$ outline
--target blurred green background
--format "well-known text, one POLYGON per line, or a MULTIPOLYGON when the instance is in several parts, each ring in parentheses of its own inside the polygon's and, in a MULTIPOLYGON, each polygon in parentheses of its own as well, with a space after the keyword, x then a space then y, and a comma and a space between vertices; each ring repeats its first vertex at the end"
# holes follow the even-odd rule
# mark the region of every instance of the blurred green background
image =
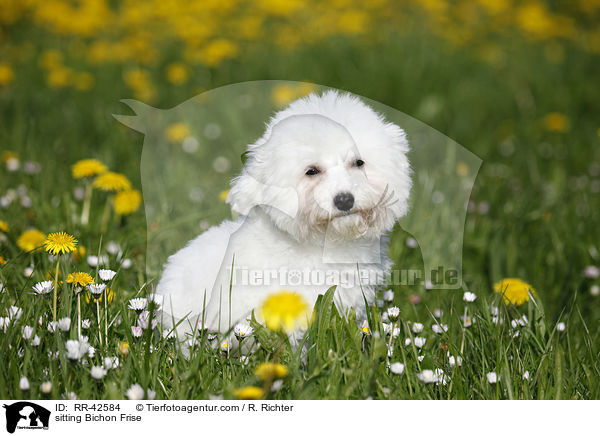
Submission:
MULTIPOLYGON (((583 273, 587 266, 600 264, 598 214, 600 183, 600 87, 597 82, 600 71, 600 1, 435 0, 358 2, 346 0, 327 2, 293 0, 123 1, 93 0, 0 0, 0 149, 16 153, 22 162, 40 162, 41 172, 19 176, 7 171, 0 172, 0 194, 20 183, 29 189, 32 206, 10 205, 0 211, 20 231, 32 226, 48 231, 77 226, 68 210, 55 206, 76 187, 69 168, 78 158, 97 157, 113 170, 123 172, 141 188, 140 164, 143 136, 119 124, 111 115, 131 113, 119 100, 130 97, 167 110, 204 91, 243 81, 273 79, 308 82, 353 92, 392 107, 423 121, 479 156, 483 161, 470 201, 464 239, 464 278, 470 289, 491 292, 491 283, 512 275, 532 283, 554 319, 577 298, 585 303, 579 307, 587 320, 598 321, 600 304, 593 287, 599 280, 583 273)), ((216 159, 226 157, 232 171, 240 166, 235 156, 221 156, 217 149, 206 156, 213 168, 214 184, 200 195, 199 206, 211 212, 199 226, 204 228, 229 215, 229 210, 218 197, 229 187, 216 159)), ((108 231, 135 244, 140 260, 144 256, 146 221, 141 212, 108 231)), ((398 228, 391 245, 392 259, 404 266, 421 264, 419 256, 406 250, 404 233, 398 228)), ((284 85, 272 93, 273 104, 278 108, 312 89, 284 85)), ((185 125, 168 140, 176 146, 184 146, 185 125)), ((79 236, 90 246, 95 235, 82 228, 79 236)), ((407 295, 424 291, 398 289, 407 295)), ((2 247, 5 258, 14 254, 2 247)))

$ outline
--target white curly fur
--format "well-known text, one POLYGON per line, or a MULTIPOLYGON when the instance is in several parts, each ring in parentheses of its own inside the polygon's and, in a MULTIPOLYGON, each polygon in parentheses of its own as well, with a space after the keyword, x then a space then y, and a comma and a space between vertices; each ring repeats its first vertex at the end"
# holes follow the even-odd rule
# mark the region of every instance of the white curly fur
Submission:
POLYGON ((372 283, 359 282, 359 274, 383 277, 389 270, 390 262, 386 254, 386 235, 398 219, 406 214, 411 184, 409 163, 406 155, 409 149, 404 130, 387 121, 355 96, 330 91, 321 95, 313 94, 293 102, 270 120, 262 137, 248 148, 248 158, 241 175, 234 179, 227 201, 240 216, 236 221, 226 221, 202 234, 169 258, 156 292, 164 296, 163 323, 184 319, 179 332, 201 327, 200 320, 211 330, 225 332, 236 322, 245 318, 271 293, 284 289, 296 292, 304 297, 310 305, 332 284, 336 284, 335 302, 342 313, 352 308, 360 314, 364 309, 363 293, 369 302, 373 302, 375 287, 372 283), (232 263, 237 271, 280 272, 267 283, 264 277, 259 285, 244 282, 236 275, 235 283, 231 283, 232 263), (341 192, 351 193, 354 198, 352 209, 343 212, 334 205, 334 197, 341 192), (290 276, 281 272, 293 270, 305 273, 300 284, 291 283, 290 276), (327 284, 305 279, 316 272, 330 278, 327 284), (312 166, 321 171, 313 176, 305 174, 312 166), (365 163, 361 166, 355 165, 358 158, 365 163), (343 287, 340 277, 347 277, 343 287))

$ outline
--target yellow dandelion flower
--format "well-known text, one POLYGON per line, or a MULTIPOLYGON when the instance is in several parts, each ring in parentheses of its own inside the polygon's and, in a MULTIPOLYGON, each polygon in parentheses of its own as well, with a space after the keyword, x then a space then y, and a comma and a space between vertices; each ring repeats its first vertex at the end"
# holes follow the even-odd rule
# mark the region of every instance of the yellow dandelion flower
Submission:
POLYGON ((4 265, 8 262, 7 261, 4 257, 0 255, 0 265, 4 265))
POLYGON ((0 62, 0 85, 6 85, 10 83, 14 80, 14 72, 11 66, 6 63, 2 62, 0 62))
POLYGON ((46 81, 49 86, 53 88, 59 88, 66 87, 70 83, 72 76, 73 72, 70 68, 62 66, 56 66, 58 67, 53 67, 47 72, 46 81))
POLYGON ((238 46, 233 42, 226 39, 218 39, 208 43, 208 44, 203 47, 201 54, 202 59, 206 65, 213 67, 219 64, 223 59, 234 57, 238 51, 238 46))
POLYGON ((40 64, 43 68, 48 69, 53 68, 58 66, 62 63, 63 59, 63 54, 56 50, 46 50, 41 54, 40 59, 40 64))
POLYGON ((276 379, 283 378, 287 376, 289 372, 286 366, 279 363, 266 362, 260 364, 255 370, 254 374, 263 380, 271 380, 276 379))
POLYGON ((54 255, 58 254, 69 253, 75 250, 78 242, 73 236, 64 232, 58 232, 49 234, 44 242, 45 250, 50 253, 54 255))
POLYGON ((109 171, 96 177, 93 183, 93 186, 101 190, 106 191, 118 191, 127 190, 131 189, 131 184, 125 175, 118 173, 109 171))
POLYGON ((2 153, 1 159, 2 163, 6 163, 10 161, 10 160, 17 159, 18 161, 18 156, 15 152, 9 151, 7 150, 2 153))
POLYGON ((19 237, 17 241, 17 246, 22 250, 27 252, 35 249, 41 246, 44 242, 47 236, 42 232, 36 229, 31 229, 23 232, 19 237))
POLYGON ((495 292, 501 293, 506 304, 522 305, 530 299, 530 294, 534 296, 536 295, 535 289, 529 284, 517 278, 505 278, 494 285, 495 292))
POLYGON ((107 172, 108 168, 103 163, 96 159, 85 159, 77 161, 71 168, 73 178, 78 179, 94 176, 107 172))
POLYGON ((166 74, 167 80, 171 83, 175 85, 181 85, 187 82, 189 78, 189 71, 185 64, 179 63, 173 63, 167 66, 166 74))
POLYGON ((125 190, 116 194, 113 203, 113 207, 116 213, 120 215, 127 215, 131 214, 136 211, 140 207, 142 200, 141 193, 137 190, 125 190))
POLYGON ((466 177, 469 173, 469 169, 468 165, 464 162, 463 163, 462 161, 457 163, 456 170, 457 175, 458 175, 461 177, 466 177))
POLYGON ((176 123, 169 125, 165 133, 168 140, 173 143, 181 143, 184 139, 190 135, 190 130, 187 124, 180 122, 176 123))
POLYGON ((130 347, 128 342, 122 341, 121 341, 118 346, 118 352, 123 356, 128 354, 129 353, 129 349, 130 347))
POLYGON ((249 386, 242 388, 234 390, 234 395, 238 398, 244 400, 253 400, 260 399, 264 397, 265 393, 264 389, 254 386, 249 386))
POLYGON ((308 306, 304 299, 298 294, 284 290, 272 295, 267 298, 260 309, 260 314, 265 321, 267 327, 272 330, 278 330, 283 327, 287 330, 291 330, 295 329, 297 325, 305 326, 308 324, 309 310, 308 306))
POLYGON ((553 112, 546 115, 544 119, 545 126, 548 131, 555 132, 565 132, 569 130, 570 126, 570 122, 568 118, 563 114, 557 112, 553 112))
POLYGON ((74 260, 78 262, 85 258, 86 252, 86 248, 83 246, 78 246, 76 250, 72 253, 74 260))
POLYGON ((272 100, 276 105, 280 107, 284 106, 289 103, 296 98, 296 93, 294 87, 288 84, 281 84, 274 87, 271 96, 272 100))
POLYGON ((230 190, 224 190, 219 193, 219 198, 221 202, 225 202, 229 193, 230 190))
POLYGON ((80 72, 75 75, 74 81, 74 86, 77 90, 82 91, 87 91, 91 89, 94 85, 95 81, 94 76, 88 72, 80 72))
POLYGON ((10 228, 6 222, 2 220, 0 220, 0 231, 6 233, 8 233, 10 229, 10 228))
POLYGON ((106 288, 105 292, 102 292, 97 298, 94 296, 90 297, 90 293, 88 291, 85 295, 85 300, 87 304, 91 301, 96 302, 96 300, 100 302, 104 301, 103 300, 103 297, 106 292, 107 296, 107 303, 112 303, 114 300, 115 296, 115 292, 110 288, 106 288))
POLYGON ((71 283, 75 286, 84 287, 89 284, 93 283, 93 279, 90 274, 83 272, 78 272, 74 273, 70 273, 67 277, 66 282, 71 283))

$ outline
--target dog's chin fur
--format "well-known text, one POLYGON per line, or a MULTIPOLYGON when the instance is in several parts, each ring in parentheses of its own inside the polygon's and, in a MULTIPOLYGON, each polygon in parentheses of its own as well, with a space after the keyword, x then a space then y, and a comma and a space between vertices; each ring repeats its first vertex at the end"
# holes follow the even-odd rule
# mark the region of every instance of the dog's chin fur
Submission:
MULTIPOLYGON (((294 287, 280 283, 256 287, 232 285, 231 302, 223 289, 229 289, 231 276, 225 271, 233 264, 260 270, 281 267, 315 270, 370 270, 385 274, 391 264, 385 252, 378 252, 385 244, 379 243, 407 211, 411 185, 409 164, 407 159, 408 145, 404 132, 397 126, 388 122, 357 98, 346 94, 328 92, 320 96, 314 94, 296 101, 271 119, 263 136, 248 148, 248 159, 241 175, 234 180, 227 201, 242 218, 208 230, 170 258, 158 287, 158 293, 165 297, 164 314, 175 323, 188 315, 192 320, 205 319, 204 327, 225 332, 230 328, 229 322, 223 322, 220 313, 230 311, 232 324, 246 317, 271 293, 284 288, 300 293, 312 305, 327 286, 301 285, 294 287), (351 193, 354 199, 352 207, 346 211, 338 210, 333 199, 340 193, 351 193), (318 167, 317 175, 306 175, 307 168, 318 167), (357 166, 357 159, 365 163, 357 166)), ((364 311, 364 294, 371 303, 374 298, 374 287, 357 285, 354 289, 337 290, 335 301, 343 314, 350 309, 364 311)), ((188 330, 198 327, 184 322, 188 330)))

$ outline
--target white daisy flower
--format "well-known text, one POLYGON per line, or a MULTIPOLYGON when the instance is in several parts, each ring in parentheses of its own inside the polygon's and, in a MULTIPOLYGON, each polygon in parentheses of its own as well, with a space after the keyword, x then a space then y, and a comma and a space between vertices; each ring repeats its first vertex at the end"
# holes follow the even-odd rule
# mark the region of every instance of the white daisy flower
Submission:
MULTIPOLYGON (((387 335, 391 334, 392 326, 392 324, 383 322, 382 325, 383 332, 387 335)), ((398 328, 394 328, 394 332, 395 334, 397 329, 398 331, 398 336, 400 332, 400 329, 398 328)))
POLYGON ((516 319, 511 320, 511 326, 514 330, 515 329, 519 327, 522 327, 528 324, 528 320, 525 314, 521 318, 514 320, 516 319))
POLYGON ((404 344, 406 345, 404 346, 409 346, 412 342, 411 338, 406 338, 404 344))
POLYGON ((90 346, 87 341, 83 340, 79 341, 80 340, 67 340, 65 344, 67 351, 67 358, 74 360, 78 360, 87 354, 90 346))
POLYGON ((34 270, 34 268, 30 266, 25 268, 24 268, 23 272, 23 276, 26 278, 30 278, 33 274, 34 270))
POLYGON ((433 383, 435 380, 435 376, 433 370, 427 369, 424 370, 417 374, 417 378, 423 382, 426 383, 433 383))
POLYGON ((441 309, 437 308, 438 309, 434 309, 433 313, 434 317, 435 317, 439 319, 443 315, 443 311, 441 309))
POLYGON ((98 273, 100 277, 103 281, 109 281, 113 279, 116 274, 116 272, 109 269, 100 269, 98 272, 98 273))
POLYGON ((462 357, 458 356, 449 356, 449 365, 450 367, 461 366, 463 361, 462 357))
POLYGON ((283 385, 283 380, 281 379, 277 380, 275 380, 272 385, 271 390, 273 392, 280 390, 283 385))
POLYGON ((414 333, 419 333, 423 331, 424 325, 421 323, 413 323, 411 328, 414 333))
POLYGON ((135 299, 130 299, 129 302, 128 308, 136 311, 140 311, 145 310, 148 304, 148 300, 145 298, 133 298, 135 299))
POLYGON ((138 324, 141 328, 146 329, 148 328, 150 324, 152 329, 156 328, 158 324, 158 320, 155 318, 153 318, 150 323, 150 312, 145 310, 140 313, 138 317, 138 324))
POLYGON ((97 295, 101 294, 106 288, 106 285, 104 284, 89 284, 88 287, 88 289, 92 294, 97 295))
POLYGON ((419 355, 417 358, 419 362, 422 362, 424 360, 425 356, 423 355, 419 355))
POLYGON ((23 376, 20 379, 19 383, 19 387, 21 391, 29 390, 30 388, 30 384, 27 377, 23 376))
POLYGON ((127 390, 126 395, 130 400, 140 400, 144 398, 144 391, 142 387, 138 384, 134 384, 127 390))
POLYGON ((491 315, 496 316, 500 315, 499 314, 499 308, 496 306, 491 306, 491 315))
POLYGON ((220 347, 221 351, 226 352, 230 350, 230 345, 229 341, 225 340, 226 341, 221 342, 220 347))
POLYGON ((399 362, 394 362, 389 365, 390 372, 391 372, 394 374, 400 375, 401 374, 404 372, 405 366, 403 363, 399 362))
POLYGON ((91 369, 91 376, 95 379, 99 380, 103 378, 106 375, 107 371, 103 368, 99 366, 92 366, 91 369))
POLYGON ((146 394, 147 392, 147 399, 150 400, 154 400, 156 396, 156 392, 150 389, 147 389, 146 394))
POLYGON ((496 372, 488 372, 486 375, 486 376, 488 383, 493 384, 497 383, 498 379, 496 372))
POLYGON ((394 293, 391 289, 389 290, 388 290, 383 293, 383 297, 384 301, 388 302, 392 302, 394 298, 394 293))
POLYGON ((414 340, 414 344, 417 348, 421 348, 425 345, 426 341, 426 338, 420 337, 415 337, 414 340))
POLYGON ((155 294, 152 294, 148 295, 147 299, 149 303, 154 303, 154 304, 157 308, 161 308, 163 304, 164 299, 164 295, 155 294))
POLYGON ((93 268, 94 268, 100 265, 104 265, 108 264, 108 257, 105 255, 98 256, 92 255, 87 257, 87 261, 89 265, 93 268))
POLYGON ((599 277, 600 275, 600 269, 594 265, 590 265, 585 268, 584 273, 585 277, 589 278, 590 279, 595 279, 599 277))
POLYGON ((22 309, 16 306, 10 306, 9 310, 8 311, 8 318, 11 320, 17 320, 21 318, 23 312, 22 309))
POLYGON ((412 248, 416 248, 418 245, 417 241, 413 237, 409 237, 406 239, 406 243, 407 247, 412 248))
POLYGON ((556 326, 557 331, 562 332, 566 330, 566 326, 564 322, 559 322, 556 326))
POLYGON ((39 346, 41 342, 41 340, 39 336, 37 335, 35 335, 33 339, 31 341, 31 345, 34 346, 39 346))
POLYGON ((435 369, 433 374, 434 378, 434 382, 439 385, 439 384, 446 385, 449 380, 450 380, 449 376, 445 374, 443 370, 440 368, 436 368, 438 369, 435 369))
POLYGON ((400 314, 400 310, 398 307, 394 306, 387 309, 387 314, 389 318, 391 321, 395 321, 398 320, 400 314))
POLYGON ((529 380, 530 378, 530 374, 528 370, 526 370, 523 374, 522 376, 523 380, 529 380))
POLYGON ((69 317, 65 317, 58 320, 57 325, 58 329, 62 331, 69 331, 70 329, 71 324, 71 320, 69 317))
POLYGON ((8 327, 10 324, 10 318, 8 317, 0 317, 0 329, 6 331, 8 327))
POLYGON ((466 315, 468 316, 462 316, 460 317, 463 322, 463 326, 466 328, 470 327, 472 325, 473 321, 473 320, 470 316, 466 315))
POLYGON ((371 333, 371 331, 367 320, 364 320, 361 326, 361 331, 362 329, 363 334, 370 335, 371 333))
POLYGON ((81 326, 83 329, 87 329, 90 328, 91 322, 89 319, 83 319, 81 322, 81 326))
POLYGON ((463 300, 466 302, 473 302, 475 301, 477 297, 474 293, 468 291, 463 293, 463 300))
POLYGON ((34 331, 34 328, 30 326, 26 325, 23 327, 23 331, 22 335, 23 339, 30 339, 34 331))
POLYGON ((142 327, 138 326, 131 326, 132 334, 135 337, 141 337, 143 333, 143 331, 142 327))
POLYGON ((128 269, 132 266, 132 262, 131 259, 125 258, 127 259, 124 259, 121 265, 122 268, 124 269, 128 269))
POLYGON ((252 335, 253 333, 253 329, 249 324, 245 323, 239 323, 234 326, 234 331, 233 329, 235 336, 239 339, 244 338, 252 335))
POLYGON ((107 370, 112 369, 118 368, 120 362, 118 357, 114 356, 116 357, 105 357, 103 361, 104 365, 104 366, 107 370))
MULTIPOLYGON (((92 358, 95 356, 95 351, 96 351, 94 347, 93 346, 89 346, 88 353, 87 353, 89 358, 91 359, 92 358)), ((87 341, 87 337, 84 338, 86 338, 85 340, 87 341)))
POLYGON ((50 381, 46 381, 41 384, 40 387, 41 392, 45 394, 49 394, 52 390, 52 384, 50 381))
POLYGON ((114 241, 109 241, 106 246, 106 250, 109 254, 114 255, 116 254, 121 250, 119 244, 114 241))
POLYGON ((600 286, 596 285, 592 285, 590 288, 590 293, 592 296, 596 296, 600 295, 600 286))
POLYGON ((444 324, 434 324, 433 326, 432 324, 432 329, 434 332, 435 333, 440 334, 444 332, 448 331, 448 325, 444 324))

